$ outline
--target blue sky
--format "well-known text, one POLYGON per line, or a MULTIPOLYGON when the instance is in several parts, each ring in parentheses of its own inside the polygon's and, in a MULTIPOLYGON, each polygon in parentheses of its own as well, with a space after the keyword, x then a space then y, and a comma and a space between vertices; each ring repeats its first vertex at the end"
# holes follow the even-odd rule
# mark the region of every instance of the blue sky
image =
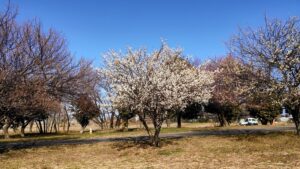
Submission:
MULTIPOLYGON (((199 58, 203 61, 210 58, 226 55, 227 51, 225 42, 237 31, 238 27, 255 27, 262 24, 264 15, 285 19, 290 16, 300 16, 300 0, 11 0, 12 3, 18 6, 19 10, 18 21, 23 22, 30 19, 37 19, 41 21, 45 29, 52 27, 63 34, 68 41, 68 44, 71 51, 77 58, 84 57, 94 61, 97 66, 100 62, 100 55, 111 49, 121 50, 124 51, 129 45, 135 48, 142 47, 146 47, 150 49, 158 48, 163 37, 171 47, 180 47, 184 49, 184 53, 199 58)), ((0 0, 0 5, 2 6, 8 1, 4 0, 0 0)))

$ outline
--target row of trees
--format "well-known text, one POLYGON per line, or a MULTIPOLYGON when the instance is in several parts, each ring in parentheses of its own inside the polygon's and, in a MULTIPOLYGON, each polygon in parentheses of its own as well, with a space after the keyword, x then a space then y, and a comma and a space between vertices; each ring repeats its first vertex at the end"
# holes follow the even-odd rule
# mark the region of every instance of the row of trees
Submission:
POLYGON ((24 132, 27 125, 35 123, 41 133, 59 129, 60 117, 63 113, 63 119, 68 121, 71 112, 84 129, 92 118, 101 128, 119 126, 122 118, 126 121, 133 116, 138 116, 149 136, 153 145, 159 146, 159 136, 162 123, 171 117, 176 117, 180 128, 181 116, 189 116, 192 112, 201 110, 216 114, 221 126, 225 126, 237 119, 241 112, 248 112, 253 116, 258 117, 263 124, 271 123, 284 106, 292 114, 298 134, 300 129, 299 105, 300 63, 300 32, 297 19, 292 18, 284 22, 277 20, 266 20, 265 25, 256 30, 248 29, 242 30, 228 43, 232 53, 226 57, 208 61, 201 65, 197 65, 184 55, 180 49, 173 49, 163 42, 159 50, 149 52, 145 49, 129 49, 124 53, 110 51, 104 55, 104 66, 98 69, 91 68, 91 63, 83 60, 75 62, 62 36, 53 30, 44 31, 38 22, 29 22, 21 24, 16 22, 16 11, 9 5, 6 10, 0 14, 0 126, 8 138, 8 128, 21 127, 21 133, 24 137, 24 132), (150 118, 153 131, 147 122, 146 118, 150 118))
POLYGON ((112 92, 111 98, 115 108, 120 109, 125 109, 139 116, 150 136, 154 145, 158 146, 158 137, 162 122, 172 115, 177 115, 188 110, 189 106, 204 105, 206 111, 216 114, 221 126, 229 125, 233 120, 237 119, 241 112, 245 112, 260 119, 262 124, 273 123, 275 117, 279 115, 283 107, 291 113, 296 127, 297 133, 300 134, 299 121, 300 72, 300 31, 297 18, 291 18, 286 21, 274 20, 265 19, 265 25, 256 30, 248 29, 242 30, 230 40, 229 46, 231 50, 231 54, 226 57, 209 61, 196 68, 188 59, 183 56, 181 51, 176 49, 170 49, 167 45, 163 44, 159 50, 149 54, 144 49, 134 50, 129 49, 125 54, 119 53, 112 51, 106 55, 106 66, 102 72, 111 86, 112 92), (144 120, 145 115, 150 117, 155 129, 153 135, 144 120))

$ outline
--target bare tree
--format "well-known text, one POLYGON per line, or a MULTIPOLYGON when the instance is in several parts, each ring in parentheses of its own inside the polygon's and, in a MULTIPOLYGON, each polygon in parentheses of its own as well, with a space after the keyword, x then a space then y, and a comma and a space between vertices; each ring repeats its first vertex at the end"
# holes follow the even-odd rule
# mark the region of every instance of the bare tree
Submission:
POLYGON ((16 24, 16 11, 9 4, 5 12, 0 13, 0 107, 0 122, 6 137, 8 137, 8 127, 21 125, 21 134, 24 135, 25 126, 35 120, 40 132, 57 131, 60 115, 60 103, 66 103, 72 100, 88 90, 92 90, 97 83, 95 79, 98 77, 93 74, 94 72, 90 62, 82 60, 78 63, 74 62, 63 37, 58 33, 53 30, 45 31, 42 28, 40 23, 36 22, 28 22, 24 24, 16 24))
POLYGON ((300 35, 299 20, 293 17, 285 21, 278 20, 276 19, 272 20, 265 18, 265 25, 264 25, 255 30, 250 28, 242 30, 232 39, 230 43, 232 51, 238 56, 247 64, 252 66, 256 70, 260 70, 269 76, 268 82, 269 86, 264 89, 265 93, 277 93, 276 97, 281 99, 273 99, 286 108, 293 115, 293 119, 297 130, 297 134, 300 134, 300 122, 299 118, 300 110, 299 90, 300 78, 300 35))

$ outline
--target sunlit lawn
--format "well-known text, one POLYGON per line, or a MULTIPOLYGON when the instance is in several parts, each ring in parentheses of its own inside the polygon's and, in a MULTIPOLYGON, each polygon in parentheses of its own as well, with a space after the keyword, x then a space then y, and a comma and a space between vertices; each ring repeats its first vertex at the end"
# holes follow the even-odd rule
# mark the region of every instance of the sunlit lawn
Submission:
POLYGON ((0 164, 1 168, 175 168, 255 168, 296 168, 300 166, 300 138, 291 133, 276 133, 278 134, 258 135, 222 136, 206 136, 186 138, 182 139, 164 140, 161 148, 155 148, 143 143, 124 142, 104 143, 99 143, 80 145, 70 145, 14 150, 8 152, 0 155, 0 164))
MULTIPOLYGON (((77 131, 71 130, 68 134, 61 132, 53 134, 49 134, 27 133, 25 138, 21 138, 19 134, 17 133, 11 133, 10 139, 3 139, 3 135, 0 136, 0 143, 3 142, 17 142, 24 141, 45 140, 49 140, 70 139, 79 139, 101 137, 99 138, 116 137, 125 137, 136 136, 147 135, 146 131, 142 128, 137 128, 137 126, 133 126, 128 129, 129 130, 115 129, 98 130, 94 131, 91 135, 87 130, 84 134, 81 134, 77 131)), ((199 123, 184 123, 182 128, 176 128, 176 124, 172 124, 170 128, 162 128, 161 133, 171 133, 186 132, 198 130, 209 129, 217 129, 209 126, 211 126, 204 123, 203 124, 199 123)))

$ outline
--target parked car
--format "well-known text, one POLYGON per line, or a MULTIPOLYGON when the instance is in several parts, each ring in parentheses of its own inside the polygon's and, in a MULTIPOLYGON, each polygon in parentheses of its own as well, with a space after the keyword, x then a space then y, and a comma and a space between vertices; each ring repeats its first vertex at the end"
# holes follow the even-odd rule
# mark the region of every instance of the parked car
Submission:
POLYGON ((244 119, 240 119, 239 124, 244 126, 247 125, 258 125, 258 119, 254 118, 248 118, 244 119))
POLYGON ((248 118, 245 120, 249 123, 246 125, 258 125, 258 120, 255 118, 248 118))
POLYGON ((248 121, 247 123, 245 119, 240 119, 239 124, 239 125, 244 126, 248 124, 248 121))

